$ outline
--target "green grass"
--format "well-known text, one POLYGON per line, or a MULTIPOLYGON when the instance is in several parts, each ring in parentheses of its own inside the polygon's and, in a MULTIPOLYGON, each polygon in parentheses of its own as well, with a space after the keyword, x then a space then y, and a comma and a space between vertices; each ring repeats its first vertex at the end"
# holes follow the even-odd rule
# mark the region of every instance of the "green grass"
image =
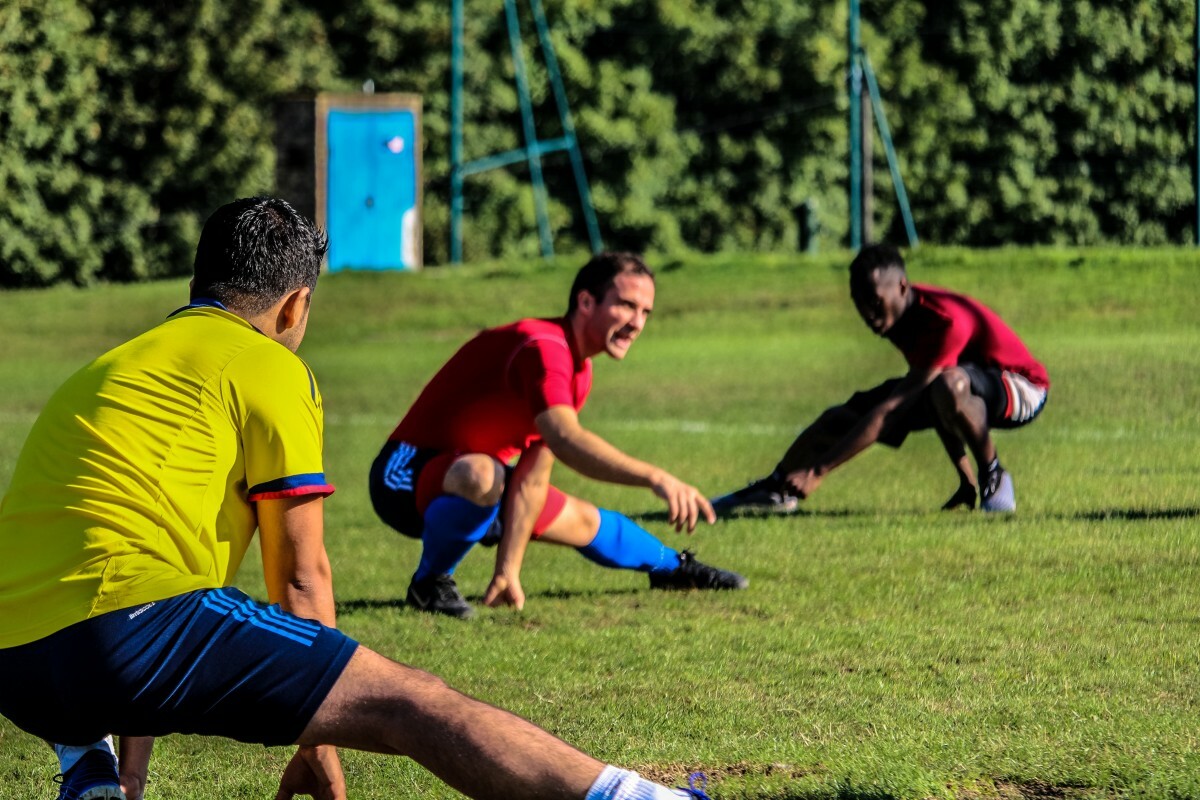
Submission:
MULTIPOLYGON (((327 471, 339 490, 326 506, 342 628, 389 656, 432 670, 472 694, 516 711, 602 758, 675 783, 703 768, 715 798, 1200 797, 1197 673, 1200 662, 1200 402, 1196 304, 1200 257, 1194 251, 1002 250, 981 253, 923 248, 910 258, 913 278, 973 292, 1009 320, 1048 367, 1054 385, 1046 412, 1030 429, 997 435, 1001 456, 1016 478, 1020 511, 1009 519, 933 512, 953 487, 953 477, 932 435, 916 435, 901 451, 871 450, 829 478, 801 515, 786 519, 739 519, 701 530, 689 543, 666 529, 657 501, 645 491, 591 483, 560 468, 555 481, 564 489, 640 517, 652 531, 750 577, 751 589, 731 595, 649 593, 643 576, 602 570, 566 550, 534 545, 526 562, 526 612, 485 610, 468 624, 410 613, 401 602, 419 547, 376 521, 367 498, 364 476, 379 445, 431 372, 481 326, 561 312, 575 263, 480 267, 418 275, 341 275, 322 278, 303 355, 321 380, 327 417, 327 471)), ((657 462, 715 494, 768 470, 803 422, 854 391, 904 369, 898 353, 866 331, 847 299, 843 257, 725 256, 662 262, 655 318, 625 363, 597 362, 595 385, 583 422, 624 449, 657 462)), ((0 294, 0 486, 6 484, 22 439, 45 398, 72 370, 181 305, 187 286, 175 283, 0 294)), ((148 797, 269 797, 288 752, 191 737, 170 737, 158 743, 148 797)), ((360 798, 454 797, 453 792, 405 760, 345 753, 351 795, 360 798)), ((50 796, 54 759, 41 743, 0 721, 0 770, 14 796, 50 796)), ((460 569, 461 586, 476 599, 487 584, 492 551, 478 551, 460 569)), ((262 582, 252 553, 238 584, 261 597, 262 582)))

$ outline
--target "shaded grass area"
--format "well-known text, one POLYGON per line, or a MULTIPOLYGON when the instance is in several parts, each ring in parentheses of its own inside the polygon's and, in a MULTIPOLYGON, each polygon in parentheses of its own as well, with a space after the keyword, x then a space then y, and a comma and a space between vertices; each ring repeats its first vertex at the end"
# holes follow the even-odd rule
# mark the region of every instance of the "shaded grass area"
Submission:
MULTIPOLYGON (((381 442, 432 371, 478 328, 522 316, 560 314, 576 263, 507 265, 409 275, 338 275, 321 279, 303 354, 321 381, 327 417, 327 472, 340 490, 328 503, 328 546, 334 563, 341 627, 387 655, 432 670, 460 689, 516 711, 601 757, 675 784, 702 768, 716 798, 1047 798, 1200 796, 1200 761, 1195 730, 1200 593, 1194 578, 1200 555, 1200 412, 1195 381, 1200 365, 1194 306, 1200 258, 1190 251, 921 250, 910 259, 913 279, 972 292, 1010 321, 1047 365, 1054 383, 1045 415, 1027 430, 998 434, 1001 457, 1015 476, 1020 511, 1009 519, 935 512, 955 483, 934 436, 914 436, 898 453, 877 447, 829 478, 800 514, 787 518, 742 517, 703 530, 689 541, 667 530, 657 501, 646 491, 594 484, 559 468, 555 481, 564 489, 636 516, 671 544, 696 547, 702 560, 740 570, 752 580, 749 591, 722 595, 650 593, 643 576, 601 570, 567 550, 535 545, 526 560, 526 612, 483 610, 472 623, 427 618, 402 607, 419 546, 377 522, 366 497, 365 474, 381 442)), ((768 471, 802 423, 852 392, 904 370, 898 353, 864 329, 845 295, 843 255, 818 258, 719 256, 663 262, 654 320, 625 363, 600 361, 583 422, 618 445, 716 494, 768 471)), ((0 483, 5 483, 36 410, 71 370, 182 304, 184 282, 1 295, 0 483)), ((149 797, 270 796, 288 752, 190 737, 169 737, 158 745, 149 797)), ((344 756, 353 797, 451 797, 455 794, 406 761, 351 753, 344 756)), ((49 795, 52 758, 38 742, 0 721, 0 768, 17 796, 49 795)), ((460 568, 460 585, 477 600, 487 584, 492 551, 479 550, 460 568)), ((238 585, 262 597, 257 557, 251 554, 238 585)))

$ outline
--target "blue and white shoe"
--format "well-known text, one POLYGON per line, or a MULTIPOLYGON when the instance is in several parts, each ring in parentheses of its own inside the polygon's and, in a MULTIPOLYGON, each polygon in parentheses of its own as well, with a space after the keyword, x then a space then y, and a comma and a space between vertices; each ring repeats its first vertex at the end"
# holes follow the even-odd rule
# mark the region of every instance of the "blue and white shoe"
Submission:
POLYGON ((694 772, 689 775, 688 780, 688 787, 675 787, 676 794, 684 798, 692 798, 692 800, 712 800, 706 793, 707 783, 706 776, 701 772, 694 772))
POLYGON ((116 761, 111 754, 102 750, 89 750, 66 772, 56 777, 55 781, 61 784, 57 800, 127 800, 120 787, 116 761))
POLYGON ((1008 513, 1016 511, 1015 494, 1011 475, 997 463, 993 469, 989 471, 987 478, 982 487, 980 509, 985 512, 997 512, 1008 513))

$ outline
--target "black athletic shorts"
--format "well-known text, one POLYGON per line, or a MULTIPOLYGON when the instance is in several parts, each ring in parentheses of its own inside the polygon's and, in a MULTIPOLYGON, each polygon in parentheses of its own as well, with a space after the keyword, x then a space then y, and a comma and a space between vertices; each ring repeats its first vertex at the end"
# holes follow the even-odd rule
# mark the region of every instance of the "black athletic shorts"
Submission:
MULTIPOLYGON (((1033 386, 1021 376, 995 368, 968 364, 959 366, 969 377, 972 394, 983 399, 987 412, 989 428, 1015 428, 1027 424, 1039 414, 1045 402, 1046 391, 1033 386), (1029 403, 1022 401, 1029 393, 1041 395, 1029 403), (1010 393, 1017 396, 1015 402, 1010 393)), ((937 428, 938 418, 930 397, 930 388, 926 387, 902 417, 891 422, 878 439, 880 443, 896 448, 900 447, 910 432, 937 428)), ((892 378, 871 389, 855 393, 843 406, 863 417, 890 396, 903 378, 892 378)))

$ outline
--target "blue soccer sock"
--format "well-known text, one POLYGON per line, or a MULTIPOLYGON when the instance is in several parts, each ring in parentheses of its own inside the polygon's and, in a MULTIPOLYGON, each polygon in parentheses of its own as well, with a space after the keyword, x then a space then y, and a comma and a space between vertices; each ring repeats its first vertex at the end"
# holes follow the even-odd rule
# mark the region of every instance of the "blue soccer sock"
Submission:
POLYGON ((609 568, 626 569, 648 572, 668 572, 677 568, 680 563, 678 552, 669 547, 624 515, 605 509, 599 509, 600 523, 599 528, 592 542, 585 546, 578 548, 578 552, 593 562, 609 568))
POLYGON ((495 520, 499 510, 499 505, 482 507, 460 497, 452 495, 441 495, 430 504, 424 513, 423 549, 421 559, 412 580, 419 581, 441 574, 450 574, 475 543, 481 540, 495 520))

